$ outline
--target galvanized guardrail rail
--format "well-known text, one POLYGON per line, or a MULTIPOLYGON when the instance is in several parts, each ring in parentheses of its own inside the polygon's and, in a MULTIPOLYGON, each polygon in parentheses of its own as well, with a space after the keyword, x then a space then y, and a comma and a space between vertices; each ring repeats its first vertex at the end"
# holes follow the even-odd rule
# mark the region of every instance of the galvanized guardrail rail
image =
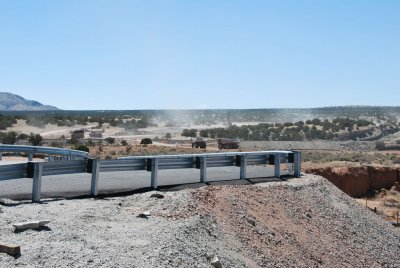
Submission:
POLYGON ((78 173, 91 173, 91 195, 96 196, 98 192, 99 173, 104 172, 145 170, 151 172, 151 187, 157 190, 158 182, 158 171, 166 169, 183 169, 192 168, 200 170, 200 182, 207 183, 207 172, 208 168, 233 166, 240 167, 240 180, 246 179, 246 169, 248 165, 274 165, 275 177, 281 177, 280 168, 282 163, 288 163, 293 165, 293 176, 300 177, 301 173, 301 152, 295 151, 261 151, 257 152, 240 152, 176 155, 135 156, 112 160, 87 159, 62 161, 58 162, 31 162, 20 164, 0 165, 0 181, 5 180, 24 178, 33 178, 32 197, 32 202, 40 202, 42 176, 56 175, 78 173))
POLYGON ((28 161, 32 161, 34 155, 37 154, 48 155, 48 161, 61 160, 67 160, 84 159, 88 158, 88 153, 83 151, 67 149, 58 148, 50 147, 34 146, 30 146, 12 145, 0 144, 0 160, 2 160, 2 155, 4 152, 23 153, 28 155, 28 161))

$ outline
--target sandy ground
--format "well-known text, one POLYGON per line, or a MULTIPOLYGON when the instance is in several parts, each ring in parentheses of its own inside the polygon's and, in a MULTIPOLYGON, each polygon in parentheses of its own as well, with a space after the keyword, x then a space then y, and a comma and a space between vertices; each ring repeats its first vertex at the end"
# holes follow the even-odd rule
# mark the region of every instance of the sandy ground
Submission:
MULTIPOLYGON (((153 138, 157 137, 161 138, 165 137, 165 133, 171 133, 174 139, 184 139, 180 135, 185 128, 191 128, 202 129, 205 127, 201 126, 165 127, 164 126, 154 127, 150 127, 129 131, 125 131, 123 128, 110 126, 109 124, 103 124, 103 128, 94 130, 104 130, 103 137, 125 138, 130 139, 130 138, 141 139, 146 137, 153 138)), ((27 134, 32 133, 39 134, 45 138, 49 139, 56 138, 60 138, 63 134, 65 137, 69 137, 72 131, 82 129, 90 129, 99 125, 96 123, 89 123, 86 125, 76 125, 72 127, 63 126, 59 126, 51 124, 47 124, 42 128, 27 125, 25 120, 17 120, 17 123, 11 127, 7 128, 7 131, 14 131, 18 133, 23 133, 27 134)), ((223 127, 222 125, 213 125, 208 127, 206 128, 223 127)), ((88 136, 87 132, 84 136, 88 136)))
POLYGON ((17 120, 17 123, 15 124, 11 127, 7 128, 7 131, 14 131, 18 133, 23 133, 28 134, 33 133, 42 135, 45 138, 58 138, 62 135, 69 136, 71 131, 83 128, 88 128, 98 125, 96 124, 89 124, 85 126, 81 125, 77 125, 73 127, 66 127, 68 126, 63 127, 55 125, 50 124, 46 124, 44 128, 40 128, 28 125, 27 125, 25 120, 17 120))
POLYGON ((73 200, 49 199, 39 204, 5 200, 1 206, 0 229, 2 241, 21 245, 21 255, 16 258, 0 252, 0 267, 211 267, 211 261, 216 255, 224 267, 399 267, 400 263, 398 256, 400 236, 399 231, 340 191, 320 176, 306 175, 299 179, 290 179, 289 181, 236 186, 222 185, 162 192, 157 192, 160 196, 151 196, 156 192, 150 192, 122 197, 111 197, 73 200), (13 223, 28 220, 50 220, 48 226, 40 229, 14 232, 13 223), (139 217, 144 212, 150 213, 149 217, 139 217))

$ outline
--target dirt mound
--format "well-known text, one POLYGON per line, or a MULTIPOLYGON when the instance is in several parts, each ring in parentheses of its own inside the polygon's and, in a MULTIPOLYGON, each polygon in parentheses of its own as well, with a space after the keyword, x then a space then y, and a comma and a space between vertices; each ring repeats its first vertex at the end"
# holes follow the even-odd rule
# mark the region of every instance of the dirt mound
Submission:
POLYGON ((379 190, 382 188, 389 188, 400 180, 400 168, 384 167, 359 166, 357 167, 328 167, 306 168, 303 172, 320 175, 327 179, 343 191, 353 197, 359 197, 372 190, 379 190))
POLYGON ((228 243, 234 245, 239 248, 238 252, 251 260, 248 264, 255 267, 287 267, 291 266, 302 267, 324 266, 330 267, 400 265, 396 253, 399 248, 398 243, 399 235, 394 233, 394 229, 368 210, 358 205, 351 199, 321 178, 313 178, 308 180, 304 179, 288 184, 258 186, 214 187, 204 188, 194 194, 200 211, 215 218, 218 224, 226 235, 228 243))
POLYGON ((21 203, 2 207, 0 226, 2 241, 21 245, 21 255, 18 259, 0 252, 0 267, 28 266, 35 267, 211 267, 211 260, 217 255, 224 267, 309 267, 400 266, 398 257, 400 233, 373 213, 358 204, 323 178, 312 175, 306 175, 299 179, 292 179, 286 182, 262 183, 253 185, 231 186, 212 186, 176 191, 163 192, 152 197, 152 192, 123 197, 117 197, 100 199, 48 200, 41 204, 21 203), (37 219, 51 220, 47 229, 13 232, 12 223, 37 219))

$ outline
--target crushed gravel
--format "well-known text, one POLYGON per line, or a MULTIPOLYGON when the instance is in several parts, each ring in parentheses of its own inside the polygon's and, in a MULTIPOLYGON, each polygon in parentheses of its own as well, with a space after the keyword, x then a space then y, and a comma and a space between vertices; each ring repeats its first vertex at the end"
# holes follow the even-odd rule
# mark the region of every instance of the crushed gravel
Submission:
POLYGON ((21 245, 21 256, 15 257, 0 252, 0 267, 212 267, 211 260, 217 256, 224 267, 352 267, 357 266, 380 267, 399 267, 400 232, 372 212, 358 204, 323 178, 315 175, 306 175, 299 179, 292 179, 288 181, 235 186, 221 185, 166 192, 151 192, 123 197, 116 197, 100 199, 76 199, 72 200, 48 199, 41 204, 5 201, 0 204, 0 241, 21 245), (12 223, 30 220, 51 220, 47 227, 15 233, 12 223))

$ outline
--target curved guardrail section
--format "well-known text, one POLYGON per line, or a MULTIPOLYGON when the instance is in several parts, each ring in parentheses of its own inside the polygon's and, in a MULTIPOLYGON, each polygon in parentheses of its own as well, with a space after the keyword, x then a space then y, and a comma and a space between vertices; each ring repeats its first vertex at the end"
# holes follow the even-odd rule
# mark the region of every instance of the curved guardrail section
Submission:
MULTIPOLYGON (((151 172, 151 187, 157 190, 158 180, 158 171, 169 169, 181 169, 192 168, 200 170, 200 182, 204 183, 208 182, 207 173, 208 168, 218 167, 235 166, 240 168, 240 179, 246 179, 246 169, 248 165, 274 165, 275 177, 281 177, 281 163, 288 163, 293 165, 293 176, 297 177, 301 177, 301 152, 295 151, 261 151, 257 152, 241 152, 219 153, 171 155, 143 156, 136 156, 110 160, 88 159, 74 160, 55 162, 30 162, 22 164, 13 164, 0 166, 0 181, 4 180, 24 178, 33 178, 32 195, 32 202, 40 202, 42 176, 56 175, 78 173, 91 173, 91 195, 96 196, 98 193, 98 185, 100 172, 132 171, 137 170, 145 170, 151 172)), ((65 149, 61 149, 51 148, 51 151, 41 150, 40 153, 47 152, 53 154, 56 152, 61 153, 65 152, 65 149)), ((79 157, 87 156, 84 152, 80 152, 79 157)), ((73 154, 73 150, 66 151, 73 154)))
POLYGON ((62 156, 62 160, 66 160, 83 159, 88 158, 88 153, 83 151, 69 149, 65 149, 52 147, 32 146, 10 145, 0 144, 0 160, 2 160, 2 154, 5 152, 9 152, 24 153, 28 155, 29 161, 32 161, 34 154, 42 154, 49 155, 49 161, 56 159, 54 156, 62 156))

